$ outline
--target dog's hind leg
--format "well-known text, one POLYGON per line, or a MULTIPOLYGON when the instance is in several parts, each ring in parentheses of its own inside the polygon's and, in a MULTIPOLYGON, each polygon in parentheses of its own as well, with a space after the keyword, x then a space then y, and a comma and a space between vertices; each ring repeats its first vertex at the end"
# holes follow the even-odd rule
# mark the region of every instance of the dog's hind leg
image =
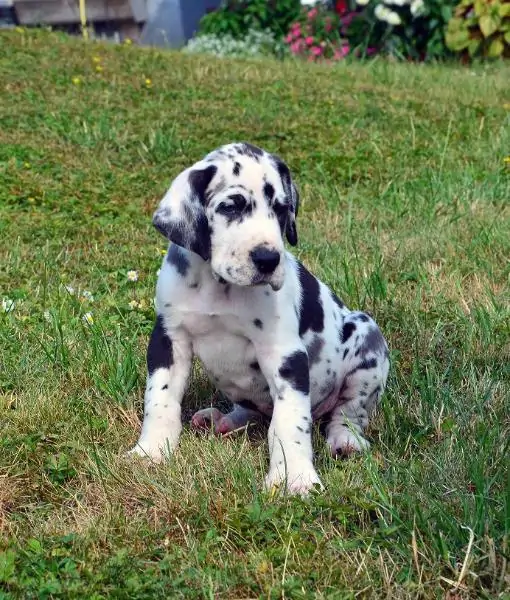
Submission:
POLYGON ((371 445, 362 435, 368 425, 370 416, 374 411, 378 404, 385 387, 389 364, 387 356, 380 355, 376 358, 363 359, 353 368, 347 374, 339 394, 338 403, 331 413, 331 419, 326 428, 327 442, 333 456, 346 455, 368 449, 371 445))

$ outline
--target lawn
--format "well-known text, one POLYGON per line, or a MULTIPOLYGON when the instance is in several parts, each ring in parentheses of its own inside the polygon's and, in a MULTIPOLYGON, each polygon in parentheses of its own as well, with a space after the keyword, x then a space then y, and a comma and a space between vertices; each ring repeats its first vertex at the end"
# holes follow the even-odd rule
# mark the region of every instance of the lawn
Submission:
MULTIPOLYGON (((326 65, 220 60, 124 46, 89 44, 56 33, 17 31, 0 33, 0 472, 0 598, 239 598, 509 598, 510 280, 510 118, 510 66, 460 67, 373 62, 326 65), (299 257, 351 307, 372 312, 391 346, 392 369, 383 404, 369 432, 371 453, 340 462, 329 457, 319 432, 315 432, 316 463, 326 491, 306 500, 265 495, 261 488, 268 461, 264 430, 255 429, 223 440, 185 429, 174 459, 160 466, 137 464, 122 458, 139 433, 145 375, 145 350, 154 317, 152 299, 165 241, 151 225, 151 214, 174 176, 219 144, 244 139, 281 155, 289 164, 301 193, 299 257), (138 272, 138 281, 128 279, 130 269, 138 272)), ((206 404, 213 390, 197 368, 185 402, 185 417, 206 404)))

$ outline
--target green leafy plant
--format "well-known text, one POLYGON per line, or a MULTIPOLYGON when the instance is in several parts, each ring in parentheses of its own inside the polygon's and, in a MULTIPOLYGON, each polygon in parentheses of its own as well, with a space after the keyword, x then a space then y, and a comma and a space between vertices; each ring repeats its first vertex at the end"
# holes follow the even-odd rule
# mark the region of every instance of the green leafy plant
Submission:
POLYGON ((200 22, 199 34, 215 35, 220 37, 227 35, 237 39, 242 38, 251 30, 271 31, 276 37, 281 38, 287 33, 292 22, 296 20, 299 15, 301 8, 301 0, 224 0, 219 8, 203 17, 200 22))
POLYGON ((419 61, 444 58, 451 53, 445 43, 445 29, 453 14, 455 0, 358 0, 352 5, 356 7, 347 29, 347 35, 351 47, 361 54, 383 53, 406 59, 419 61))
POLYGON ((460 4, 456 7, 454 16, 449 23, 446 35, 446 43, 451 50, 462 53, 466 58, 472 58, 478 56, 489 58, 496 58, 501 56, 510 57, 510 0, 461 0, 460 4))

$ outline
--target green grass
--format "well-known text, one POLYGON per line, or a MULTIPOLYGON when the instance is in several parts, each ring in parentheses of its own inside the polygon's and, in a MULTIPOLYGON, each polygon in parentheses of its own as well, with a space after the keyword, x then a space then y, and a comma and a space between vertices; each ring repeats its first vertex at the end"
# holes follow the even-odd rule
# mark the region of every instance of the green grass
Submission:
MULTIPOLYGON (((122 46, 90 45, 51 32, 1 32, 0 37, 0 298, 15 300, 14 310, 0 313, 0 598, 451 598, 509 598, 510 280, 510 170, 503 160, 510 152, 510 67, 497 64, 486 67, 422 66, 381 62, 325 65, 217 60, 122 46), (383 404, 369 432, 374 447, 369 455, 335 463, 316 432, 317 466, 327 490, 307 500, 268 497, 261 492, 268 454, 263 432, 256 431, 223 440, 186 431, 172 461, 155 467, 126 462, 121 456, 138 438, 145 373, 144 354, 153 318, 152 298, 164 240, 151 226, 151 213, 174 176, 219 144, 245 139, 278 153, 289 163, 301 192, 299 256, 352 307, 373 312, 392 348, 392 372, 383 404), (126 280, 130 269, 140 272, 136 284, 126 280), (82 297, 83 289, 93 293, 93 302, 82 297), (92 311, 93 326, 82 321, 92 311), (144 303, 131 311, 130 301, 144 303)), ((197 367, 185 404, 185 416, 205 405, 212 391, 197 367)))

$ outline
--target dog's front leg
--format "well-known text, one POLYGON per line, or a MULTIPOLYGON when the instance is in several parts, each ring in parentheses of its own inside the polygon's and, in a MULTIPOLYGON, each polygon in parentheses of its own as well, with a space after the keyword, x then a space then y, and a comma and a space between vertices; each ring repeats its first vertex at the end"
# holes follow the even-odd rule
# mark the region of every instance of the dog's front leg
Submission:
POLYGON ((258 352, 259 364, 268 381, 273 399, 273 413, 268 435, 270 458, 270 466, 265 485, 270 489, 283 483, 288 492, 304 495, 316 484, 322 485, 313 465, 311 404, 309 393, 309 370, 308 357, 304 347, 294 348, 279 348, 277 353, 266 348, 258 352))
POLYGON ((136 454, 160 461, 166 453, 172 452, 177 445, 182 428, 181 417, 181 403, 186 387, 191 367, 192 353, 190 340, 188 334, 179 328, 170 335, 165 331, 162 317, 158 315, 149 343, 147 353, 147 381, 144 402, 144 414, 141 435, 131 454, 136 454))

